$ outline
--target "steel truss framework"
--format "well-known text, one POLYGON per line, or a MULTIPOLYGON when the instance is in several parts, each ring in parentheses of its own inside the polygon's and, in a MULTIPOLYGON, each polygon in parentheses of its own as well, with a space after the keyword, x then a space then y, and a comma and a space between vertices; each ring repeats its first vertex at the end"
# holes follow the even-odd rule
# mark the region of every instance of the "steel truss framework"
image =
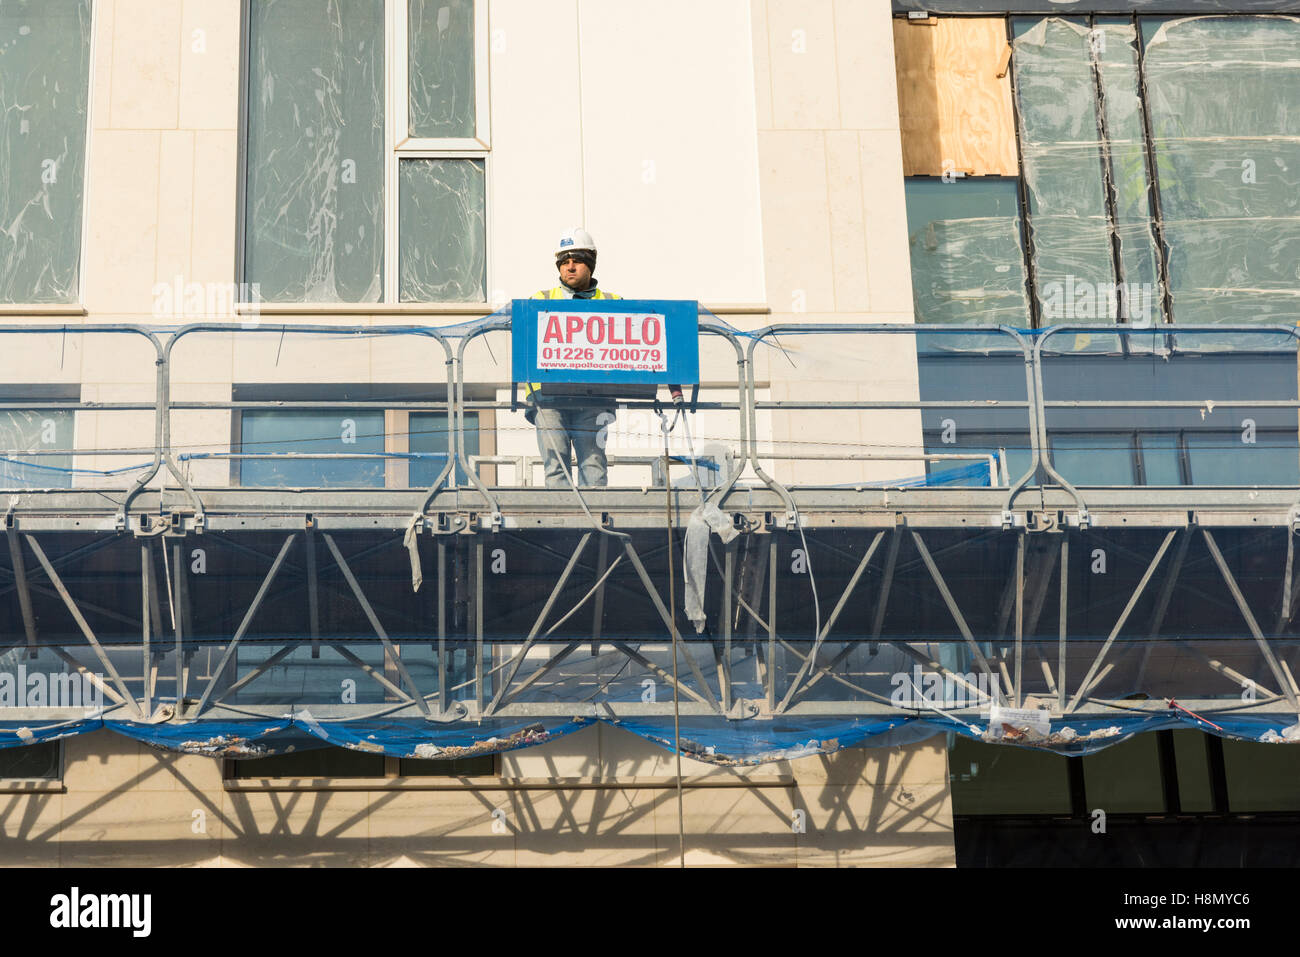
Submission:
MULTIPOLYGON (((998 489, 791 491, 800 529, 784 528, 782 496, 754 489, 731 515, 743 534, 710 553, 705 630, 697 636, 668 592, 668 526, 655 492, 604 490, 587 496, 604 525, 597 531, 563 492, 533 491, 534 513, 502 493, 512 519, 498 525, 443 491, 431 503, 429 528, 408 536, 400 495, 385 492, 309 493, 290 503, 250 491, 210 490, 205 531, 137 537, 113 531, 98 494, 72 492, 23 494, 6 524, 7 564, 0 563, 0 620, 11 657, 30 671, 78 672, 95 685, 112 717, 152 721, 279 716, 300 707, 319 718, 408 717, 443 723, 552 717, 632 718, 672 715, 674 688, 683 718, 791 720, 943 712, 977 723, 991 696, 1006 706, 1047 706, 1058 717, 1164 712, 1172 699, 1197 714, 1297 714, 1294 515, 1287 496, 1206 490, 1113 490, 1094 498, 1089 527, 1079 528, 1068 492, 1044 488, 1041 502, 1003 527, 998 489), (938 700, 914 684, 917 674, 945 690, 938 700), (674 681, 672 628, 681 638, 674 681), (338 688, 350 679, 356 692, 345 702, 338 688)), ((12 720, 71 719, 84 712, 54 703, 6 710, 12 720)), ((671 510, 676 562, 693 494, 674 490, 671 510)), ((161 506, 156 492, 144 492, 141 507, 161 506)))

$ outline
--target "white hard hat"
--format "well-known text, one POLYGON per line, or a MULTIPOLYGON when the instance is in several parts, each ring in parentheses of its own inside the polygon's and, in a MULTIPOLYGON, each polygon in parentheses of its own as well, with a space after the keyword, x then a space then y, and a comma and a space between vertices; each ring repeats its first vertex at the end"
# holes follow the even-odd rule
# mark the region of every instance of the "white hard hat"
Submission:
POLYGON ((557 261, 563 256, 579 251, 589 251, 594 259, 597 251, 595 241, 588 232, 580 227, 574 227, 562 233, 559 239, 555 253, 557 261))

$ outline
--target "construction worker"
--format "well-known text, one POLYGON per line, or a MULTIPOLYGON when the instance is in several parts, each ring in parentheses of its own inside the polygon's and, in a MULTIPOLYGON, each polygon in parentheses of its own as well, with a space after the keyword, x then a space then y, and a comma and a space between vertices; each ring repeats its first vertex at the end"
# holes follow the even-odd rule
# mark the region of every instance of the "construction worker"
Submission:
MULTIPOLYGON (((607 462, 605 450, 605 430, 616 418, 612 391, 586 386, 549 386, 544 394, 539 383, 527 383, 525 387, 527 406, 526 419, 535 425, 548 488, 566 488, 571 447, 578 464, 579 486, 607 486, 607 462), (564 394, 562 401, 548 407, 548 394, 564 394)), ((598 249, 591 235, 579 226, 561 234, 555 250, 555 260, 561 285, 535 293, 533 299, 619 299, 617 295, 598 288, 594 275, 598 249)), ((675 402, 681 403, 681 387, 673 384, 670 388, 675 402)))

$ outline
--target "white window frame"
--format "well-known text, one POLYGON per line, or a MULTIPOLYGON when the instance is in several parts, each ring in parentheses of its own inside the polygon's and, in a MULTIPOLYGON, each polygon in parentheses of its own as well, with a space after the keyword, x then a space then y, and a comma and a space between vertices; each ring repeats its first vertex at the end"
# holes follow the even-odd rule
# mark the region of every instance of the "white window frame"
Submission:
MULTIPOLYGON (((66 303, 0 302, 0 316, 13 315, 86 315, 87 270, 89 262, 90 241, 89 228, 90 191, 93 177, 91 167, 96 98, 97 54, 101 2, 97 0, 89 0, 90 32, 86 82, 87 104, 82 176, 81 223, 81 239, 78 252, 76 296, 66 303)), ((108 95, 105 90, 102 94, 106 100, 108 95)))
POLYGON ((471 0, 474 8, 475 136, 462 138, 411 137, 409 122, 409 0, 386 0, 387 31, 386 36, 387 89, 386 94, 385 231, 383 303, 400 305, 400 163, 412 159, 480 159, 484 162, 485 222, 485 298, 491 289, 492 265, 487 233, 491 218, 491 194, 488 157, 490 153, 489 50, 488 0, 471 0))
MULTIPOLYGON (((485 222, 485 297, 490 297, 494 268, 489 235, 492 206, 490 147, 489 0, 472 0, 474 9, 475 136, 462 138, 423 138, 409 136, 409 63, 408 0, 384 0, 385 22, 385 125, 383 259, 381 299, 376 303, 358 302, 320 303, 332 312, 353 305, 358 314, 405 305, 418 306, 419 302, 403 303, 399 296, 400 234, 399 163, 404 159, 478 159, 484 162, 485 222)), ((244 0, 241 45, 241 84, 240 181, 238 185, 237 279, 241 284, 253 281, 246 272, 248 158, 247 154, 248 102, 251 89, 251 6, 258 0, 244 0)), ((439 306, 486 305, 487 299, 473 303, 457 302, 433 303, 439 306)), ((266 303, 269 308, 300 303, 266 303)))

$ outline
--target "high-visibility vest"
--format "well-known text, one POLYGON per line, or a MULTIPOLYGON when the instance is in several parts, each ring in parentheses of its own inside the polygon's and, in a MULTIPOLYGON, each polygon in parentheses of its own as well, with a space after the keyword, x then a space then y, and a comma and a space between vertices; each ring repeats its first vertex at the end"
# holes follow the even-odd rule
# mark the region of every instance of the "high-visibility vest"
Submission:
MULTIPOLYGON (((562 284, 547 290, 540 290, 530 298, 535 299, 571 299, 578 298, 601 299, 619 299, 622 297, 598 288, 592 292, 590 296, 575 296, 572 289, 562 284)), ((531 398, 533 394, 541 388, 541 383, 525 383, 525 396, 531 398)))

